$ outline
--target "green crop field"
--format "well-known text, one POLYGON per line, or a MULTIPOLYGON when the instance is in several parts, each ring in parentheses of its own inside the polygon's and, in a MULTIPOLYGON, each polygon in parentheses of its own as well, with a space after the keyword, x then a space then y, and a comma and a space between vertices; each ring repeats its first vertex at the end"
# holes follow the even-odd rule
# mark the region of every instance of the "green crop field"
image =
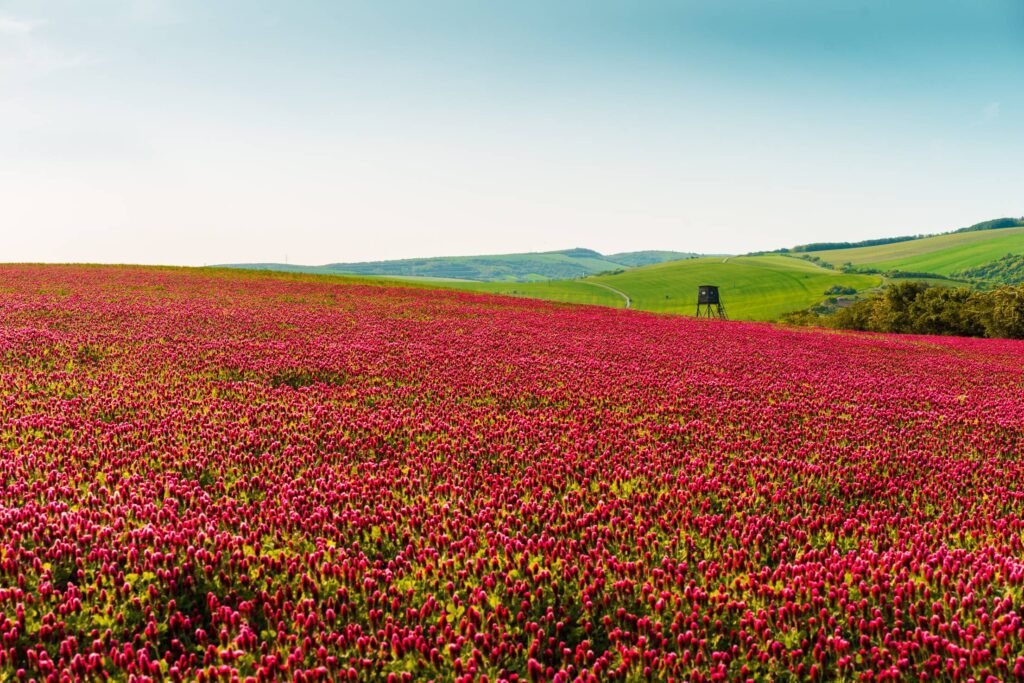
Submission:
POLYGON ((776 255, 745 257, 707 257, 645 267, 610 276, 601 276, 587 279, 621 290, 632 298, 634 307, 641 310, 692 315, 695 309, 697 287, 702 284, 718 285, 730 318, 750 320, 772 320, 784 313, 806 308, 823 300, 827 289, 836 285, 862 290, 878 286, 882 280, 876 276, 839 273, 796 258, 776 255))
POLYGON ((1024 228, 1004 228, 1002 229, 948 234, 877 246, 819 251, 810 254, 836 266, 846 263, 883 270, 900 270, 912 272, 928 272, 943 275, 949 275, 957 271, 991 262, 1009 253, 1024 253, 1024 228))
POLYGON ((707 257, 664 263, 628 270, 620 274, 572 280, 525 283, 436 282, 432 286, 470 291, 545 299, 564 302, 623 307, 626 301, 616 290, 630 297, 632 307, 641 310, 692 315, 695 311, 697 287, 702 284, 718 284, 729 315, 733 319, 772 320, 784 313, 805 308, 823 300, 827 289, 837 285, 862 290, 877 286, 882 282, 878 276, 839 273, 796 258, 776 255, 750 257, 707 257))
MULTIPOLYGON (((636 252, 606 256, 587 249, 474 257, 448 257, 362 264, 367 270, 382 269, 385 273, 348 274, 343 280, 378 284, 455 290, 621 308, 626 306, 645 311, 691 315, 695 313, 697 287, 702 284, 718 285, 730 319, 773 320, 786 313, 805 309, 823 301, 830 287, 851 288, 861 293, 898 280, 860 273, 842 273, 799 258, 806 255, 837 266, 847 263, 866 268, 948 276, 966 268, 987 264, 1009 253, 1024 253, 1024 226, 944 234, 875 246, 756 256, 711 256, 656 262, 688 255, 680 252, 636 252), (576 275, 536 281, 546 275, 567 271, 576 275), (592 273, 614 267, 618 272, 601 275, 592 273), (590 271, 591 276, 579 278, 578 274, 590 271), (527 281, 493 281, 504 278, 527 281), (494 278, 486 282, 474 278, 494 278)), ((325 274, 344 263, 320 267, 282 266, 293 273, 325 274)), ((925 276, 914 279, 938 286, 977 286, 973 283, 925 276)), ((254 267, 277 270, 280 264, 262 264, 254 267)))

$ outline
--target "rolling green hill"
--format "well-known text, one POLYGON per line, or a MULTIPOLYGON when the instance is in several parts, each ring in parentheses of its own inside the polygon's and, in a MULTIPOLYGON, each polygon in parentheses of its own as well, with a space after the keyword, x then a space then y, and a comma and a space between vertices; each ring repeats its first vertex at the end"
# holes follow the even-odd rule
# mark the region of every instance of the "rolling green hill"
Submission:
POLYGON ((303 266, 273 263, 255 264, 230 264, 225 267, 323 274, 343 274, 391 277, 415 277, 451 280, 465 280, 499 282, 523 282, 568 279, 631 267, 692 257, 696 254, 668 251, 651 251, 629 252, 606 256, 592 250, 579 248, 560 251, 494 255, 438 257, 355 263, 333 263, 321 266, 303 266))
POLYGON ((944 234, 874 239, 863 242, 815 243, 767 254, 743 256, 704 256, 672 251, 642 251, 605 255, 586 249, 531 253, 300 266, 277 264, 254 264, 229 267, 362 277, 374 282, 449 289, 595 305, 692 315, 695 311, 697 285, 718 284, 730 318, 752 320, 775 320, 781 315, 821 304, 830 288, 849 289, 861 295, 886 284, 891 278, 911 279, 939 286, 984 286, 1023 279, 1024 219, 1003 218, 984 222, 944 234))
POLYGON ((521 296, 576 303, 585 303, 623 307, 628 296, 632 308, 656 312, 693 314, 696 306, 696 291, 699 284, 718 284, 730 318, 752 320, 773 320, 783 313, 806 308, 823 300, 827 289, 836 285, 861 290, 877 287, 882 279, 875 275, 847 274, 827 269, 797 258, 779 255, 746 257, 704 257, 664 263, 628 270, 622 273, 561 282, 503 284, 499 283, 436 283, 440 287, 516 296, 521 296))
POLYGON ((771 320, 786 312, 805 308, 824 299, 826 290, 836 285, 861 290, 880 285, 880 278, 876 276, 840 273, 793 257, 768 255, 720 258, 708 257, 645 267, 616 275, 591 278, 595 282, 611 286, 629 295, 637 309, 659 312, 694 314, 697 288, 701 284, 718 284, 729 317, 752 320, 771 320))
POLYGON ((812 254, 828 263, 838 266, 849 263, 859 267, 867 267, 881 271, 892 270, 935 273, 941 275, 950 275, 964 269, 974 268, 998 259, 1009 253, 1024 253, 1024 226, 989 230, 946 234, 875 246, 817 251, 812 254))

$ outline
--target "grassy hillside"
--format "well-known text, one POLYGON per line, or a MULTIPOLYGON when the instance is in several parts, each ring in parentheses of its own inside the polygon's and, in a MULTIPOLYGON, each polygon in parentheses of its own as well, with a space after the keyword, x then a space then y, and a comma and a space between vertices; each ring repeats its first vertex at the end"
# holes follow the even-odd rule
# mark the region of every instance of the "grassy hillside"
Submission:
POLYGON ((821 301, 826 290, 837 285, 862 290, 880 285, 880 277, 857 274, 845 274, 823 268, 802 260, 786 256, 769 255, 750 257, 708 257, 646 267, 611 276, 597 277, 590 280, 613 287, 629 295, 636 309, 692 315, 695 309, 697 287, 702 284, 718 285, 729 316, 734 319, 771 320, 786 312, 805 308, 821 301))
POLYGON ((302 266, 272 263, 260 264, 232 264, 228 267, 322 274, 344 274, 389 277, 410 277, 497 282, 524 282, 575 278, 647 264, 687 258, 694 254, 670 251, 654 251, 630 252, 605 256, 593 250, 579 248, 550 252, 470 256, 439 257, 353 263, 333 263, 321 266, 302 266))
MULTIPOLYGON (((425 278, 383 278, 376 276, 337 276, 337 281, 456 290, 622 308, 630 297, 631 308, 648 311, 692 315, 695 309, 697 287, 702 284, 719 285, 730 318, 740 320, 774 320, 784 313, 807 308, 826 299, 825 291, 835 286, 852 288, 861 291, 878 287, 883 279, 876 275, 849 274, 827 269, 795 257, 780 255, 735 257, 704 257, 664 263, 632 269, 619 274, 580 279, 517 283, 460 281, 425 278)), ((295 273, 294 277, 305 278, 307 274, 295 273)))
POLYGON ((912 278, 940 286, 986 286, 984 273, 998 272, 1000 278, 1017 278, 1019 261, 999 261, 1008 254, 1024 254, 1024 231, 1019 219, 997 219, 940 235, 872 240, 865 243, 821 243, 794 248, 791 254, 778 253, 735 257, 700 257, 673 251, 646 251, 604 255, 586 248, 536 253, 414 259, 361 263, 339 263, 316 267, 263 264, 244 266, 257 269, 402 280, 406 286, 432 287, 614 307, 630 306, 638 310, 693 315, 696 305, 696 291, 699 284, 718 284, 731 319, 773 320, 784 314, 820 304, 831 287, 851 288, 859 293, 884 285, 890 279, 867 273, 844 273, 837 269, 849 263, 855 268, 923 275, 912 278), (965 270, 973 280, 965 282, 942 277, 962 277, 965 270), (841 248, 819 248, 849 244, 841 248))
POLYGON ((786 312, 802 309, 824 300, 826 290, 837 285, 862 290, 878 286, 882 281, 878 276, 840 273, 789 256, 770 255, 753 257, 706 257, 670 262, 628 270, 620 274, 594 277, 579 280, 513 284, 460 282, 435 283, 441 287, 568 302, 623 307, 626 299, 615 291, 630 297, 632 309, 693 315, 696 304, 696 289, 701 284, 718 284, 730 318, 734 319, 771 320, 786 312))
POLYGON ((927 272, 946 275, 994 261, 1010 253, 1024 253, 1024 227, 954 233, 876 246, 818 251, 813 254, 824 261, 839 266, 845 263, 881 270, 900 270, 914 272, 927 272))

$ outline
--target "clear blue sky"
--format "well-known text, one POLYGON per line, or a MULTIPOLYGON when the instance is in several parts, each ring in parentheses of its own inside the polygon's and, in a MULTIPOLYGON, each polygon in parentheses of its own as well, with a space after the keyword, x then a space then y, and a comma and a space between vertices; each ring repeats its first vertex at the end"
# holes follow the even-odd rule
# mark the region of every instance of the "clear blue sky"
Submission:
POLYGON ((608 2, 599 0, 490 2, 91 0, 0 0, 0 259, 190 264, 284 260, 296 263, 590 247, 606 252, 654 248, 709 252, 741 252, 811 241, 864 238, 949 229, 992 217, 1024 214, 1024 4, 1021 0, 608 2))

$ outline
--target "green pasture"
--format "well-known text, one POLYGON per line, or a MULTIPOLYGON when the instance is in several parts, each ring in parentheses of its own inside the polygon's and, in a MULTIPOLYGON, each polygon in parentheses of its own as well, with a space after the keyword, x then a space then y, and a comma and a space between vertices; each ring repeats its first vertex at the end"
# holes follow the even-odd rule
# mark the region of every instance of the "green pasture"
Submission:
POLYGON ((772 320, 784 313, 804 309, 825 299, 825 291, 835 285, 862 290, 878 286, 882 279, 876 276, 839 273, 793 257, 776 255, 741 257, 707 257, 655 265, 628 271, 616 275, 595 277, 588 280, 605 284, 622 291, 630 296, 636 309, 659 312, 694 315, 697 289, 700 284, 718 285, 730 319, 772 320))
POLYGON ((991 263, 1009 253, 1024 254, 1024 227, 1009 227, 944 234, 881 245, 825 250, 789 255, 779 253, 754 256, 707 256, 689 259, 687 253, 654 251, 606 255, 584 248, 552 252, 417 259, 311 267, 276 264, 252 264, 249 268, 290 271, 290 277, 347 273, 337 281, 462 291, 623 308, 628 297, 632 309, 693 316, 696 306, 696 291, 700 284, 718 285, 730 319, 773 320, 786 313, 805 309, 824 300, 830 287, 852 288, 863 295, 890 282, 905 281, 864 274, 848 274, 817 265, 797 256, 811 256, 838 267, 847 264, 884 271, 896 270, 923 275, 912 279, 938 286, 975 286, 970 283, 928 276, 949 276, 963 269, 991 263))
POLYGON ((628 270, 619 274, 581 279, 530 283, 432 282, 431 286, 468 291, 543 299, 564 302, 623 307, 626 300, 616 290, 630 297, 632 309, 690 315, 695 313, 697 287, 702 284, 718 285, 730 319, 771 320, 784 313, 809 307, 826 298, 825 291, 835 285, 862 290, 878 286, 882 282, 878 276, 843 274, 793 257, 770 255, 751 257, 707 257, 664 263, 628 270))
MULTIPOLYGON (((790 255, 771 254, 758 256, 702 257, 647 265, 612 274, 573 279, 561 279, 532 282, 493 282, 417 277, 343 276, 340 281, 454 290, 620 308, 625 307, 624 295, 630 297, 632 309, 664 313, 693 315, 696 307, 696 291, 700 284, 718 285, 729 317, 742 320, 775 320, 784 313, 805 309, 826 299, 826 291, 835 286, 848 287, 862 293, 884 285, 882 276, 841 273, 790 255)), ((959 233, 872 247, 814 252, 814 256, 838 264, 849 261, 872 268, 947 274, 973 264, 990 262, 1010 251, 1024 251, 1024 227, 999 230, 959 233)), ((954 286, 966 284, 937 278, 916 278, 937 286, 954 286)))

